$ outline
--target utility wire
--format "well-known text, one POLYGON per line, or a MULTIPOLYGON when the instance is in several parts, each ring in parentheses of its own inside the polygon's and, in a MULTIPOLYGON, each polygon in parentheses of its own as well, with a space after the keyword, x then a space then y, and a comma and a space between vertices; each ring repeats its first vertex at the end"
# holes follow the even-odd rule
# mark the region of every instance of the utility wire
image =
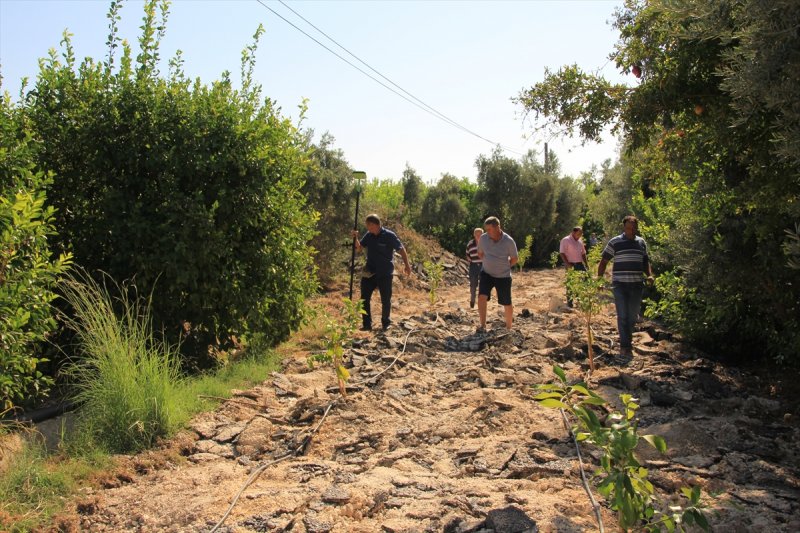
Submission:
POLYGON ((522 156, 524 154, 495 142, 478 134, 453 120, 418 98, 385 76, 355 55, 297 12, 280 0, 277 0, 293 13, 351 56, 404 93, 399 92, 336 52, 305 31, 260 0, 255 0, 260 4, 282 20, 338 58, 385 88, 418 108, 450 125, 493 145, 498 146, 509 152, 522 156))
POLYGON ((470 131, 423 101, 408 91, 392 80, 387 77, 357 56, 303 16, 292 8, 283 0, 278 0, 282 5, 325 37, 330 41, 370 70, 410 97, 436 114, 447 122, 467 132, 477 136, 482 139, 484 138, 470 131))

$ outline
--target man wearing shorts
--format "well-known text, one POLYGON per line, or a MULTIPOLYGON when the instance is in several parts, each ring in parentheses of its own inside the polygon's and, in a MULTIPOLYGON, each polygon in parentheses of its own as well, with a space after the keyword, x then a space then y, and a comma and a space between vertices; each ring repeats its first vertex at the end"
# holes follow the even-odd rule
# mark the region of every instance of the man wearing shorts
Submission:
POLYGON ((511 269, 518 261, 518 254, 515 242, 509 235, 502 231, 499 219, 493 216, 486 219, 484 223, 485 232, 478 241, 478 254, 483 263, 479 283, 479 293, 478 304, 480 323, 479 332, 485 331, 486 326, 487 304, 492 288, 496 290, 498 301, 504 308, 505 322, 508 329, 512 329, 513 317, 513 309, 511 297, 511 269))

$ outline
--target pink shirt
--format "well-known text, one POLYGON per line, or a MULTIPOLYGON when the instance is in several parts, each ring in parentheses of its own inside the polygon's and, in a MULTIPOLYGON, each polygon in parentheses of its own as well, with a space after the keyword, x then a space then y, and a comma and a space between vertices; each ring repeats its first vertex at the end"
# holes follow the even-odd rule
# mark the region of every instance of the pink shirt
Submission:
POLYGON ((572 233, 563 238, 560 242, 560 246, 559 253, 564 254, 566 257, 568 262, 573 263, 579 263, 583 261, 583 256, 586 251, 582 239, 577 240, 573 238, 572 233))

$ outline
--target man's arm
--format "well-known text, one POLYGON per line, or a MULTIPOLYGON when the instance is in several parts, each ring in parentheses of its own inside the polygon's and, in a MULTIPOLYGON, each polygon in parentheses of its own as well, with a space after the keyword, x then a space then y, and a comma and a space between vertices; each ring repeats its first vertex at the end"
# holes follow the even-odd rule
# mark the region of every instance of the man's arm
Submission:
POLYGON ((605 273, 606 267, 609 261, 608 259, 604 258, 602 258, 598 265, 598 277, 603 277, 605 273))
POLYGON ((411 273, 411 267, 405 247, 402 247, 398 250, 404 262, 405 266, 405 271, 406 275, 410 275, 411 273))
POLYGON ((510 257, 509 262, 511 267, 515 266, 518 262, 518 257, 510 257))
POLYGON ((559 253, 560 256, 563 263, 564 267, 568 269, 570 267, 570 263, 567 259, 567 257, 565 253, 559 253))

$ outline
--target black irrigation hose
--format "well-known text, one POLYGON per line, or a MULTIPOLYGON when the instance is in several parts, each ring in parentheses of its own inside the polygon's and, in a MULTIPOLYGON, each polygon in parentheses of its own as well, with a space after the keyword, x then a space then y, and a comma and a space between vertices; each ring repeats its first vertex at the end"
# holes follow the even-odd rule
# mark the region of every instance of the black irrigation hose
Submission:
POLYGON ((0 422, 7 421, 25 423, 31 423, 35 424, 40 422, 60 416, 66 412, 75 410, 79 405, 71 400, 67 400, 57 404, 29 411, 24 411, 18 414, 10 415, 0 418, 0 422))
MULTIPOLYGON (((313 436, 317 432, 328 415, 333 406, 341 399, 339 397, 328 404, 319 422, 303 440, 299 446, 293 450, 271 461, 264 463, 253 471, 237 493, 225 513, 222 517, 211 530, 210 533, 214 533, 224 524, 246 488, 254 482, 261 473, 269 467, 292 457, 302 455, 305 451, 313 436)), ((403 353, 406 351, 408 336, 417 329, 412 329, 407 334, 404 341, 402 349, 390 364, 383 370, 366 381, 373 381, 392 367, 403 353)))
POLYGON ((569 422, 566 416, 564 409, 560 409, 564 424, 574 442, 579 462, 581 477, 584 489, 589 498, 598 523, 599 531, 600 533, 604 533, 604 527, 600 511, 600 507, 591 492, 586 476, 579 445, 574 433, 570 427, 569 422))

